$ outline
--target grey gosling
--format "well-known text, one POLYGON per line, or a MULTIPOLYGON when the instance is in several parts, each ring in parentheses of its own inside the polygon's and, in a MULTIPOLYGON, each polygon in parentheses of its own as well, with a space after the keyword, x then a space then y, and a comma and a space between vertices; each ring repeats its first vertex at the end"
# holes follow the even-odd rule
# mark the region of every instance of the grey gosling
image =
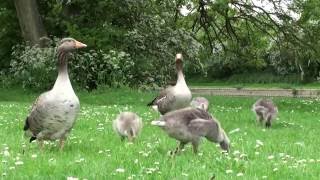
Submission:
POLYGON ((193 152, 196 153, 198 152, 198 147, 201 137, 204 137, 208 140, 215 143, 219 143, 221 148, 226 151, 229 151, 230 145, 230 141, 225 132, 222 128, 219 122, 208 113, 202 109, 190 107, 170 112, 159 118, 159 120, 153 121, 150 124, 161 127, 169 136, 179 141, 179 145, 171 154, 175 154, 181 151, 187 143, 191 142, 193 147, 193 152))
POLYGON ((141 130, 143 125, 140 117, 134 113, 132 112, 121 112, 114 121, 113 123, 113 127, 115 131, 121 138, 121 140, 123 140, 127 137, 129 141, 130 142, 134 141, 136 137, 137 137, 141 130))
POLYGON ((203 109, 203 110, 208 111, 209 107, 209 102, 206 98, 202 97, 196 97, 192 99, 191 104, 190 102, 191 107, 203 109))
POLYGON ((174 86, 170 86, 160 92, 160 93, 153 101, 148 104, 148 106, 152 106, 153 108, 157 110, 163 115, 168 112, 175 110, 184 108, 189 106, 192 96, 191 92, 186 83, 183 73, 183 61, 182 54, 177 54, 175 59, 176 61, 177 78, 177 82, 174 86))
POLYGON ((75 93, 69 80, 67 64, 68 64, 68 57, 70 56, 70 52, 74 51, 78 49, 86 47, 86 45, 74 39, 70 38, 65 38, 61 40, 60 44, 57 49, 58 63, 58 76, 52 89, 42 94, 38 97, 34 103, 28 116, 25 121, 24 129, 26 136, 31 135, 30 142, 37 139, 39 142, 41 150, 43 146, 43 140, 60 140, 60 149, 62 150, 64 146, 65 141, 67 137, 75 123, 75 121, 80 109, 80 105, 79 100, 75 93))
POLYGON ((278 111, 278 109, 276 105, 269 99, 258 99, 254 105, 253 104, 252 111, 256 114, 257 120, 257 121, 263 124, 265 124, 266 127, 271 127, 271 125, 272 121, 276 118, 278 111))

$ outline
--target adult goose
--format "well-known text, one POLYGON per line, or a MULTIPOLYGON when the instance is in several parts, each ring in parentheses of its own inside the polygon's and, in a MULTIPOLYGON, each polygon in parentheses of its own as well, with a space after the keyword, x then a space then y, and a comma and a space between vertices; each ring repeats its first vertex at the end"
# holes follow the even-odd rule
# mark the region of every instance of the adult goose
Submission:
POLYGON ((184 108, 190 105, 190 103, 192 96, 191 92, 188 87, 185 80, 183 73, 183 59, 182 54, 177 54, 175 59, 176 63, 177 77, 177 82, 174 86, 170 86, 160 92, 160 93, 153 101, 148 104, 148 106, 151 106, 156 109, 163 115, 167 113, 168 112, 179 109, 184 108))
POLYGON ((215 143, 219 143, 220 147, 224 150, 229 151, 230 145, 230 141, 227 135, 220 125, 219 121, 212 117, 209 113, 204 110, 199 108, 193 108, 189 107, 169 112, 160 118, 161 119, 154 121, 150 124, 161 127, 169 136, 179 141, 180 143, 179 145, 173 153, 175 154, 181 151, 187 143, 191 142, 192 144, 194 153, 198 153, 198 146, 200 142, 201 137, 204 137, 208 140, 215 143))
POLYGON ((71 84, 68 73, 68 69, 67 65, 70 54, 74 50, 86 47, 86 45, 72 38, 65 38, 61 40, 60 44, 57 49, 58 63, 58 76, 52 89, 51 90, 40 95, 36 100, 33 105, 30 113, 25 121, 24 130, 27 134, 31 134, 30 142, 37 139, 40 144, 41 149, 43 145, 43 140, 60 140, 60 149, 62 150, 64 146, 64 143, 75 122, 77 116, 79 112, 80 106, 79 100, 74 91, 71 84))

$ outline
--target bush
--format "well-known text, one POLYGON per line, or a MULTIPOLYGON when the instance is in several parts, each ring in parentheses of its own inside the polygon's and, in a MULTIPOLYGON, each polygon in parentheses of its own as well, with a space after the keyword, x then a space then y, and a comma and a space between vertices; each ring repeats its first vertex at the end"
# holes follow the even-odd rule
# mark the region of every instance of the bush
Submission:
POLYGON ((71 63, 70 69, 72 69, 71 76, 76 82, 76 84, 87 89, 94 89, 100 86, 106 86, 104 85, 115 87, 130 85, 134 85, 133 76, 133 72, 132 72, 134 64, 129 54, 122 51, 118 52, 118 51, 111 50, 107 53, 101 50, 90 50, 89 52, 79 53, 75 55, 75 59, 71 63))
POLYGON ((42 89, 47 89, 52 86, 56 77, 55 49, 51 47, 47 48, 40 48, 36 46, 31 47, 23 45, 18 45, 13 48, 12 59, 10 65, 10 73, 13 77, 13 81, 14 83, 22 85, 23 88, 42 89))
MULTIPOLYGON (((90 89, 94 89, 100 86, 109 86, 116 87, 124 85, 132 85, 136 82, 133 79, 133 70, 134 63, 129 54, 121 51, 120 52, 111 50, 107 53, 101 50, 98 51, 94 50, 89 50, 88 52, 82 51, 75 53, 74 56, 69 59, 69 72, 71 79, 74 83, 74 85, 79 86, 82 88, 90 89)), ((20 85, 24 88, 39 89, 48 89, 52 87, 57 75, 57 70, 56 65, 57 59, 55 49, 55 47, 41 48, 34 46, 32 47, 23 45, 19 45, 14 47, 12 55, 13 58, 10 64, 10 75, 12 75, 14 83, 20 85)))

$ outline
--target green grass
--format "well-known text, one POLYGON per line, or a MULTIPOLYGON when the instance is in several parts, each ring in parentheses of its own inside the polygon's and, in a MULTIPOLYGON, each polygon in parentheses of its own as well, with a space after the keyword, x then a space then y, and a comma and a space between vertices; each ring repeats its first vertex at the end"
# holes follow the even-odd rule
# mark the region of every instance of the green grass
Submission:
POLYGON ((91 93, 84 92, 78 93, 81 103, 81 113, 65 147, 64 151, 60 152, 55 142, 47 144, 43 152, 39 150, 37 143, 28 144, 28 139, 24 138, 22 128, 31 103, 38 94, 19 90, 0 90, 0 160, 0 179, 67 179, 67 177, 76 177, 80 179, 207 179, 215 175, 216 179, 261 179, 265 176, 269 179, 320 179, 320 164, 319 137, 320 121, 319 100, 305 99, 273 98, 280 110, 279 119, 273 125, 270 130, 255 124, 255 117, 250 110, 251 106, 257 98, 247 97, 207 97, 212 104, 210 111, 221 123, 226 132, 234 131, 228 135, 232 142, 232 148, 229 155, 224 155, 217 146, 203 139, 199 155, 193 155, 191 145, 186 146, 185 151, 175 157, 168 156, 167 152, 175 148, 177 142, 169 137, 160 128, 149 125, 151 121, 160 116, 144 105, 153 98, 154 93, 125 90, 103 90, 91 93), (126 110, 134 111, 143 119, 144 127, 140 136, 135 143, 121 142, 119 137, 112 131, 112 121, 119 112, 126 110), (264 145, 258 146, 260 140, 264 145), (125 172, 116 171, 123 168, 125 172), (21 161, 22 165, 14 164, 21 161), (243 176, 236 175, 243 172, 243 176))
POLYGON ((195 80, 188 83, 188 85, 192 87, 223 87, 228 88, 226 87, 233 88, 271 88, 290 89, 320 89, 320 83, 316 82, 305 84, 301 84, 281 83, 235 83, 218 81, 208 82, 196 82, 195 80))

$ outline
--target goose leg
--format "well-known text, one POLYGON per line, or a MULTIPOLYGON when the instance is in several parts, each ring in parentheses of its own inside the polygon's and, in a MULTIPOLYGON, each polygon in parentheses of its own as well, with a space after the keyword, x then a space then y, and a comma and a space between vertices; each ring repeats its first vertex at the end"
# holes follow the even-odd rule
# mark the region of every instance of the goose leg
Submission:
POLYGON ((38 144, 39 144, 40 151, 43 151, 44 147, 44 145, 43 140, 38 140, 38 144))
POLYGON ((197 140, 192 142, 193 150, 194 154, 197 154, 198 153, 198 149, 199 141, 197 140))
POLYGON ((128 140, 129 142, 133 142, 133 137, 129 132, 128 136, 128 140))
POLYGON ((59 141, 60 152, 61 151, 62 151, 64 147, 65 143, 65 139, 63 138, 62 137, 59 141))
POLYGON ((170 152, 170 155, 174 155, 180 152, 181 152, 181 151, 187 143, 185 142, 180 142, 178 146, 177 146, 175 150, 170 152))
POLYGON ((126 139, 125 138, 124 136, 121 136, 121 140, 122 142, 126 139))

